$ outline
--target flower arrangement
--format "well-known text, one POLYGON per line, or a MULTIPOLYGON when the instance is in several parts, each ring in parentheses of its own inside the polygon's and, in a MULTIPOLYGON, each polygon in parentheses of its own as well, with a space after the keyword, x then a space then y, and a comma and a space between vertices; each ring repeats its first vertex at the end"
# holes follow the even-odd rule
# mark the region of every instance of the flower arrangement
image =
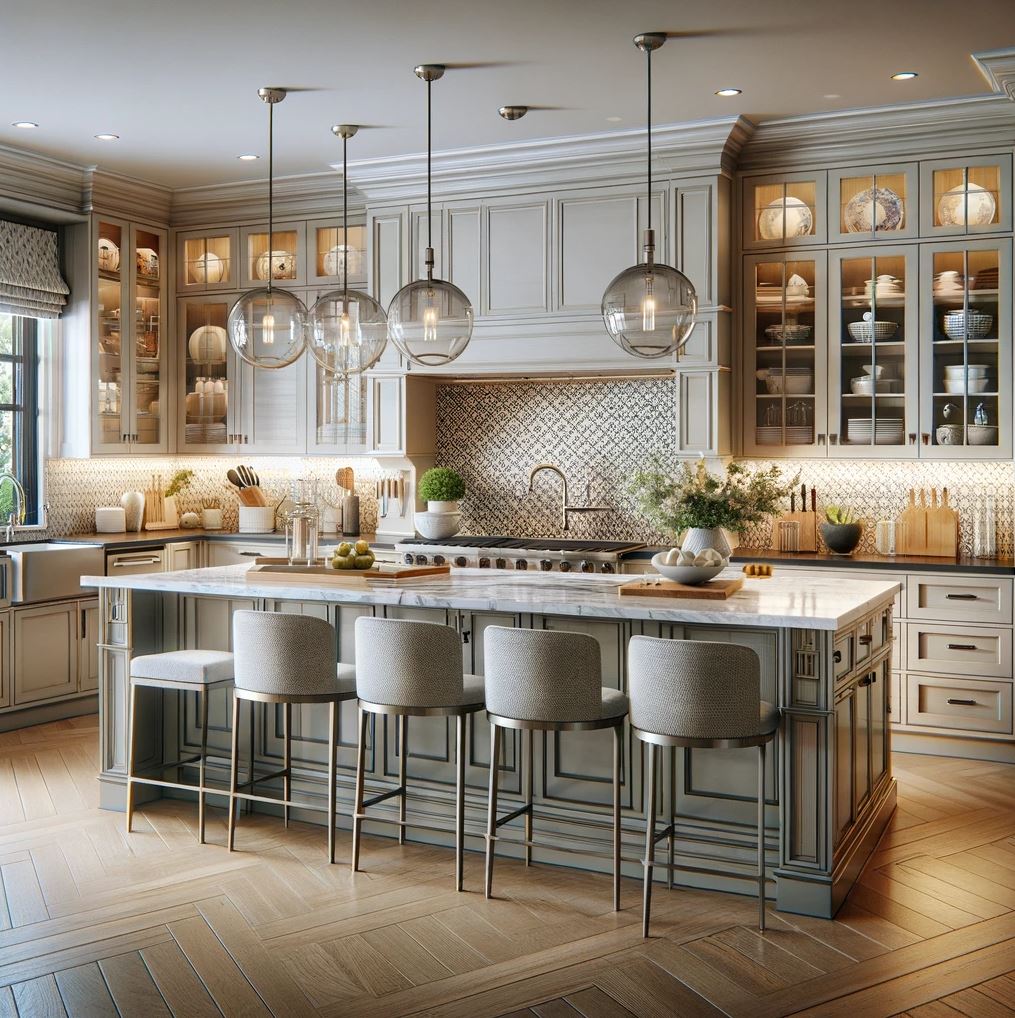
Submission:
POLYGON ((754 471, 734 461, 722 476, 709 472, 703 460, 693 465, 683 461, 674 472, 657 459, 646 469, 636 471, 629 487, 640 509, 656 527, 675 537, 691 528, 711 529, 718 528, 739 533, 768 516, 779 512, 783 501, 796 486, 797 478, 785 482, 779 469, 773 466, 763 471, 754 471))

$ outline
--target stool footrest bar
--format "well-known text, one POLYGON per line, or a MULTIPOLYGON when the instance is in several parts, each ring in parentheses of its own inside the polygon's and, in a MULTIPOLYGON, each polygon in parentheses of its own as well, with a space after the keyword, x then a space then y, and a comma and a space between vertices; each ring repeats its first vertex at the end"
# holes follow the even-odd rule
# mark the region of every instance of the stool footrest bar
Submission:
POLYGON ((527 814, 531 814, 532 810, 532 805, 526 804, 503 816, 496 820, 495 824, 497 828, 519 817, 527 814))
POLYGON ((363 807, 366 808, 400 795, 404 795, 406 791, 405 786, 401 786, 376 795, 363 801, 363 807))

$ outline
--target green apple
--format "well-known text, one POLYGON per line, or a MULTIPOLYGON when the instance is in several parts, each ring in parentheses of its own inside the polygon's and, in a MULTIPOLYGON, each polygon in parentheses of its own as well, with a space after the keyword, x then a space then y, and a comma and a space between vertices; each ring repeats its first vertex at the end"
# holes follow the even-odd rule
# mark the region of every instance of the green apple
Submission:
POLYGON ((346 557, 353 551, 353 546, 347 542, 341 542, 336 549, 334 554, 337 556, 346 557))
POLYGON ((361 554, 356 556, 355 557, 355 565, 357 569, 371 569, 375 560, 373 554, 361 554))
POLYGON ((363 540, 358 540, 354 545, 357 555, 367 555, 370 551, 370 547, 367 541, 363 540))

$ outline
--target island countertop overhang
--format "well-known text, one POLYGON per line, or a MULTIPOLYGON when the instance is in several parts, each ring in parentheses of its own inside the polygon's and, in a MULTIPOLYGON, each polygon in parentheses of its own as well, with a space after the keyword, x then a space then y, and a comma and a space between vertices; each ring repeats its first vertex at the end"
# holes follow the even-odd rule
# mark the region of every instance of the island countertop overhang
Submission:
MULTIPOLYGON (((491 612, 640 620, 675 623, 811 629, 836 631, 849 625, 895 596, 901 587, 897 582, 863 579, 787 576, 745 580, 744 589, 727 601, 684 600, 618 596, 618 585, 637 580, 637 576, 519 574, 510 570, 456 569, 450 577, 431 580, 413 580, 402 586, 379 585, 319 586, 246 580, 247 564, 125 576, 82 576, 81 587, 114 588, 201 597, 219 597, 350 604, 367 604, 491 612)), ((723 575, 740 575, 735 569, 723 575)))

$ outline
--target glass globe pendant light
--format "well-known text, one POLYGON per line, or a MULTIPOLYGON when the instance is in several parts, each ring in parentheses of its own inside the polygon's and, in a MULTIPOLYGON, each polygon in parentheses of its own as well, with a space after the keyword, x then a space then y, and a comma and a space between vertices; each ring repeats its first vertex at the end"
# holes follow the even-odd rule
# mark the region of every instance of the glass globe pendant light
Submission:
POLYGON ((382 307, 370 295, 348 287, 349 240, 348 233, 347 143, 358 131, 357 125, 337 125, 331 130, 343 140, 343 240, 342 288, 325 294, 315 303, 308 320, 307 341, 312 354, 322 368, 334 376, 344 378, 361 373, 374 365, 381 356, 387 341, 387 317, 382 307))
POLYGON ((648 168, 647 227, 644 233, 644 263, 630 267, 616 276, 607 288, 602 301, 602 314, 607 331, 616 343, 629 354, 644 358, 657 358, 673 354, 685 344, 693 327, 697 306, 696 293, 690 280, 675 268, 655 261, 655 237, 652 222, 651 55, 667 40, 663 33, 645 33, 635 37, 634 43, 647 57, 647 157, 648 168))
POLYGON ((473 308, 467 296, 452 283, 434 278, 434 252, 432 242, 431 194, 432 130, 431 99, 432 82, 444 76, 445 65, 420 65, 415 68, 415 74, 427 83, 427 245, 425 258, 426 278, 410 283, 395 294, 388 308, 388 334, 401 353, 413 363, 425 367, 438 367, 456 360, 468 345, 473 329, 473 308))
POLYGON ((276 260, 273 248, 273 107, 287 96, 285 89, 265 87, 258 90, 258 95, 269 108, 268 180, 268 278, 266 287, 249 290, 240 296, 230 310, 227 320, 227 332, 232 346, 239 357, 256 368, 279 369, 290 365, 300 357, 305 348, 306 310, 300 299, 288 291, 272 286, 276 260))

